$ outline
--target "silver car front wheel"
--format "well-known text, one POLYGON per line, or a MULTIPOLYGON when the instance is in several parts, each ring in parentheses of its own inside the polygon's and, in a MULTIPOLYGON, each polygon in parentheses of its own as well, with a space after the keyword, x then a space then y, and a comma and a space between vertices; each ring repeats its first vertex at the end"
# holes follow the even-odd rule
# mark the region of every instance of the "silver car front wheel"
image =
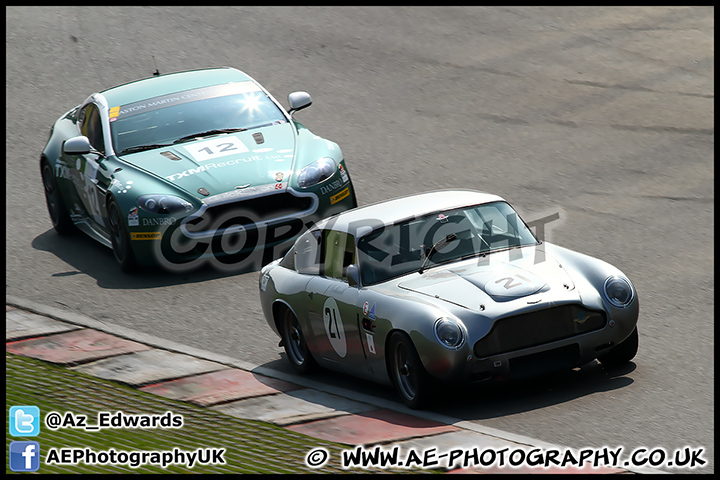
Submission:
POLYGON ((410 338, 404 332, 394 332, 390 339, 388 352, 389 358, 389 372, 393 383, 403 402, 409 407, 415 409, 421 408, 429 404, 434 397, 436 383, 429 375, 425 369, 410 338))
POLYGON ((639 341, 637 327, 635 328, 629 337, 619 344, 613 347, 607 352, 599 356, 598 359, 605 367, 612 368, 621 366, 631 361, 635 356, 638 350, 639 341))

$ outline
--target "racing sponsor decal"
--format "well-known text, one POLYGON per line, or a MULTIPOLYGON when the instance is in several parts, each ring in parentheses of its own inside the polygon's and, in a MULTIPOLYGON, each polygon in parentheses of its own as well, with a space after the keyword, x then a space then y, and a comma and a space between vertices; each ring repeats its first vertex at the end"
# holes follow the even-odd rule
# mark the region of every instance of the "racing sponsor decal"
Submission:
POLYGON ((67 165, 64 163, 60 161, 58 161, 55 166, 55 169, 56 177, 61 178, 67 178, 67 179, 71 178, 71 172, 67 165))
POLYGON ((321 194, 325 195, 326 194, 330 193, 342 187, 343 183, 341 180, 337 180, 327 185, 321 187, 321 194))
POLYGON ((367 317, 372 320, 376 320, 375 309, 376 303, 374 302, 370 308, 369 302, 365 302, 363 306, 363 315, 367 317))
POLYGON ((346 357, 347 351, 347 345, 342 321, 337 304, 334 298, 329 297, 324 304, 323 309, 323 317, 326 334, 335 352, 342 358, 346 357))
POLYGON ((201 100, 225 96, 255 92, 259 92, 260 88, 253 82, 249 81, 244 81, 193 89, 160 96, 121 106, 117 106, 110 109, 109 116, 111 120, 140 113, 144 113, 172 105, 176 105, 201 100))
POLYGON ((366 333, 366 339, 369 353, 376 354, 376 352, 374 342, 374 338, 372 334, 370 333, 366 333))
POLYGON ((113 179, 109 186, 109 188, 114 190, 119 194, 124 194, 128 192, 128 190, 132 189, 132 187, 133 181, 127 181, 125 185, 124 185, 116 179, 113 179))
POLYGON ((235 154, 248 152, 250 150, 235 136, 222 136, 205 141, 192 144, 184 147, 197 161, 206 161, 215 159, 221 157, 235 154))
POLYGON ((376 304, 374 302, 368 313, 367 314, 368 318, 372 320, 376 320, 375 309, 376 304))
POLYGON ((340 201, 349 196, 350 192, 349 191, 349 187, 348 187, 344 189, 344 190, 330 198, 330 204, 334 204, 340 201))
POLYGON ((143 226, 162 225, 173 225, 176 223, 176 219, 172 217, 168 218, 143 218, 143 226))
POLYGON ((202 172, 210 170, 212 168, 221 168, 226 166, 263 160, 263 157, 256 155, 239 159, 233 159, 222 162, 204 164, 195 169, 191 169, 164 177, 169 181, 173 181, 202 172))
POLYGON ((129 212, 128 215, 128 226, 139 226, 139 214, 138 207, 132 207, 129 212))
POLYGON ((162 236, 161 232, 131 232, 130 236, 131 240, 161 240, 162 236))
POLYGON ((112 108, 111 108, 108 113, 109 120, 110 122, 114 121, 118 118, 120 111, 120 106, 116 106, 112 108))
POLYGON ((349 178, 342 164, 340 164, 339 167, 341 177, 343 184, 348 182, 349 180, 349 178))

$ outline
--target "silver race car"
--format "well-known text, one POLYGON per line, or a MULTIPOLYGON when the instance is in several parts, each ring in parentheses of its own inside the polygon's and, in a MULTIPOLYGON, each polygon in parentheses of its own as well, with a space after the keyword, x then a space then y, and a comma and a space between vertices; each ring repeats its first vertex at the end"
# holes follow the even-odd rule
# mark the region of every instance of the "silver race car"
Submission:
POLYGON ((596 359, 608 367, 630 362, 638 350, 638 299, 633 285, 621 271, 606 262, 539 240, 509 204, 496 195, 461 190, 435 192, 397 199, 343 212, 322 221, 303 234, 285 256, 261 269, 259 285, 263 313, 270 327, 280 336, 288 360, 300 374, 320 366, 395 386, 404 403, 412 408, 422 408, 442 390, 442 382, 483 382, 491 380, 516 379, 583 365, 596 359))

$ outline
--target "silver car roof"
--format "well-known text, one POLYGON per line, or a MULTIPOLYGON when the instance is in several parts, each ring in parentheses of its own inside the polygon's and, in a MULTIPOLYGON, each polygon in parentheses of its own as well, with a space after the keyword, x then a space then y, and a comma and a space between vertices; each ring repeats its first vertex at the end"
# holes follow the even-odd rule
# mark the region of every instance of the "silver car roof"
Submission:
POLYGON ((330 228, 334 230, 348 233, 358 238, 383 225, 388 225, 408 219, 455 208, 505 200, 501 196, 469 190, 445 190, 413 195, 380 202, 346 211, 319 222, 316 227, 323 228, 330 228))

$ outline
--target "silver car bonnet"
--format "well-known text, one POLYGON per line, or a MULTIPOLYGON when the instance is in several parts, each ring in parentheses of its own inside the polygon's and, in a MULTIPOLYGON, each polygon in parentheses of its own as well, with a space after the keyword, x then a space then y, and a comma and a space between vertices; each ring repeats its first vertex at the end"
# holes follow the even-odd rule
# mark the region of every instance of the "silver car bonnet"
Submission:
POLYGON ((576 288, 569 275, 555 259, 544 254, 542 247, 528 247, 523 249, 496 253, 445 266, 438 266, 399 283, 398 287, 452 303, 474 311, 481 312, 491 305, 528 297, 528 303, 532 304, 562 299, 567 301, 569 293, 576 288), (537 253, 541 253, 542 261, 538 261, 537 253))

